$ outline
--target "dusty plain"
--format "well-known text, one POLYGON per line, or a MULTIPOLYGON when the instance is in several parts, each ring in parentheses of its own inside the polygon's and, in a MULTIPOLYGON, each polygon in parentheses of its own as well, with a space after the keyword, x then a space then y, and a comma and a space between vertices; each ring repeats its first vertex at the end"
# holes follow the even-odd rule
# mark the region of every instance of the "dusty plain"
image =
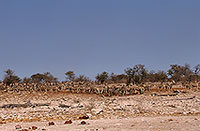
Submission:
POLYGON ((150 91, 139 95, 117 96, 108 97, 92 94, 80 94, 61 92, 0 92, 0 131, 29 131, 33 130, 60 131, 66 131, 70 130, 74 131, 78 130, 83 131, 101 131, 105 130, 114 131, 128 130, 143 131, 153 131, 157 130, 161 131, 170 130, 193 131, 200 131, 200 93, 199 89, 182 89, 176 90, 170 89, 172 90, 150 91), (67 123, 65 122, 71 120, 71 122, 67 123))

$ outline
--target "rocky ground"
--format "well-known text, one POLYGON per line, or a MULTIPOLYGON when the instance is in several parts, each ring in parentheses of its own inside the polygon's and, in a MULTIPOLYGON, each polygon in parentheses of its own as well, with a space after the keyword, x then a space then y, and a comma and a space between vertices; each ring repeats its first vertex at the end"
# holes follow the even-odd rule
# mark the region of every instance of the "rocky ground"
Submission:
POLYGON ((0 92, 0 130, 20 130, 24 129, 31 130, 47 130, 51 131, 56 130, 118 130, 196 130, 200 130, 200 92, 192 90, 170 90, 172 91, 150 92, 139 95, 105 97, 96 95, 82 94, 75 94, 60 92, 42 92, 38 93, 18 92, 0 92))
POLYGON ((3 131, 15 131, 17 126, 21 126, 21 128, 23 128, 18 130, 26 129, 32 131, 34 127, 38 128, 34 130, 40 130, 40 131, 44 130, 49 131, 102 131, 106 130, 111 131, 174 131, 199 131, 200 129, 200 116, 158 116, 156 117, 137 117, 133 118, 113 119, 109 119, 89 120, 83 120, 87 123, 84 125, 80 124, 82 120, 77 120, 70 124, 64 124, 64 121, 60 120, 61 121, 54 121, 55 125, 50 125, 46 122, 27 122, 9 123, 2 125, 0 125, 0 130, 3 131))

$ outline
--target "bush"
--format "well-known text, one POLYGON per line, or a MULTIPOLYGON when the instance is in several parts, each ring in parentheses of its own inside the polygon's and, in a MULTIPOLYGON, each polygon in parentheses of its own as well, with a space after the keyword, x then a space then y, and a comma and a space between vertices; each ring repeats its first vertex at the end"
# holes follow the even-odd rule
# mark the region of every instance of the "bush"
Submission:
POLYGON ((101 74, 97 74, 97 76, 95 77, 97 81, 101 83, 102 85, 107 79, 108 81, 108 73, 106 72, 102 72, 101 74))
POLYGON ((69 71, 65 73, 67 81, 74 81, 75 79, 75 73, 73 71, 69 71))
POLYGON ((8 85, 12 84, 13 83, 17 83, 21 81, 21 79, 13 73, 15 72, 10 69, 9 69, 4 72, 6 73, 3 81, 3 83, 4 83, 8 85))

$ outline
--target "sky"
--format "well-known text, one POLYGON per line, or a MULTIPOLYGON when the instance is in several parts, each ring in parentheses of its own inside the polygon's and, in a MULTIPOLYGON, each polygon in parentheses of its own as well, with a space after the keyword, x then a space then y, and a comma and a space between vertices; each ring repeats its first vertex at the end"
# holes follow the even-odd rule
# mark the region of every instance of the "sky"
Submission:
POLYGON ((178 64, 183 65, 187 63, 193 66, 200 64, 200 1, 198 0, 98 0, 19 0, 0 0, 0 79, 3 79, 5 70, 10 69, 14 70, 16 75, 22 77, 29 77, 33 74, 38 73, 50 72, 60 80, 65 80, 65 72, 72 70, 78 75, 83 74, 93 79, 99 73, 106 71, 110 73, 113 72, 117 74, 124 73, 124 69, 128 67, 132 67, 137 64, 144 64, 148 70, 168 70, 171 64, 178 64))

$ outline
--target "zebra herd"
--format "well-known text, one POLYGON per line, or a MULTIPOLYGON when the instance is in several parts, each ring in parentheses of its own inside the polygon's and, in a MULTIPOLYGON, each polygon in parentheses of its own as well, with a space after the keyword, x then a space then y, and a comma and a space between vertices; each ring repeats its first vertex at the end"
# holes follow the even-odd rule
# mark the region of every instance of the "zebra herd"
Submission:
POLYGON ((121 96, 128 95, 143 94, 144 92, 148 92, 152 90, 152 89, 161 90, 170 90, 176 88, 176 87, 192 89, 190 88, 199 88, 199 84, 188 83, 188 84, 183 83, 179 83, 179 84, 173 82, 157 83, 146 83, 138 85, 134 85, 130 84, 131 85, 126 85, 125 83, 109 84, 98 84, 94 82, 62 82, 34 83, 15 83, 8 85, 5 84, 1 82, 0 85, 0 89, 1 91, 10 92, 19 92, 23 91, 34 92, 63 92, 76 93, 95 94, 105 96, 114 96, 116 95, 121 96))

